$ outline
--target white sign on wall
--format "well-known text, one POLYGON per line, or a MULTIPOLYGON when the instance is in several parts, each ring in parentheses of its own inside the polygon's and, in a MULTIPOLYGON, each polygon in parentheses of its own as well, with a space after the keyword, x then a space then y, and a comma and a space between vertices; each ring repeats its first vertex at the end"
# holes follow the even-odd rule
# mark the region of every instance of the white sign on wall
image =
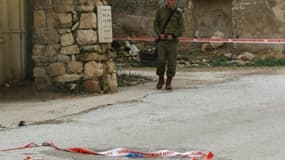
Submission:
POLYGON ((97 6, 98 24, 98 33, 99 43, 111 43, 113 40, 112 21, 111 6, 97 6))

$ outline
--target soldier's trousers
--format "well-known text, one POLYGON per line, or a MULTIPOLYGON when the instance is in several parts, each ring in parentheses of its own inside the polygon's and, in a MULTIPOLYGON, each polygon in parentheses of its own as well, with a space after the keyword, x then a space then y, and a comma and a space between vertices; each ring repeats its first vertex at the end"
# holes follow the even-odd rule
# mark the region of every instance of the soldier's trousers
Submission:
POLYGON ((164 72, 166 71, 167 76, 174 77, 176 73, 177 52, 177 41, 165 41, 161 40, 157 45, 157 51, 158 55, 157 60, 158 61, 157 65, 157 69, 156 73, 158 76, 162 76, 166 73, 164 72), (167 72, 166 70, 167 68, 167 72))

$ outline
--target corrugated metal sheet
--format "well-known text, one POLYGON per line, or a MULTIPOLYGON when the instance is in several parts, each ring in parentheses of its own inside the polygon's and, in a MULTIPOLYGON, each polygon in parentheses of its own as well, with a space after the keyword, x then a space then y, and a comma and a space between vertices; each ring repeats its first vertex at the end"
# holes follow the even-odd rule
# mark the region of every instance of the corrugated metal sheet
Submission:
POLYGON ((0 83, 3 83, 3 81, 16 80, 20 80, 24 79, 25 73, 25 59, 26 55, 25 50, 25 34, 26 36, 25 27, 25 20, 22 18, 25 18, 25 13, 24 9, 26 0, 0 0, 0 39, 2 39, 2 44, 0 44, 0 83))

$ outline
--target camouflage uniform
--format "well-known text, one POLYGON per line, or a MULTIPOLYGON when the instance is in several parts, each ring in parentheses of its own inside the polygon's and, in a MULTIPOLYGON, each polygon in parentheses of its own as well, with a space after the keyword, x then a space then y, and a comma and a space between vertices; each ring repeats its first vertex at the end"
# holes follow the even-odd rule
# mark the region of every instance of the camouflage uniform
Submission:
POLYGON ((178 8, 172 9, 166 6, 164 6, 157 11, 154 23, 154 29, 155 33, 159 36, 161 34, 170 34, 175 38, 172 40, 160 40, 157 45, 158 59, 158 63, 157 70, 156 74, 159 76, 163 76, 165 73, 165 68, 167 63, 167 76, 172 77, 174 77, 176 72, 177 49, 178 40, 179 39, 177 38, 181 36, 185 29, 184 26, 184 22, 182 12, 182 10, 178 8), (174 13, 168 23, 164 30, 164 33, 162 33, 164 27, 167 22, 168 18, 172 13, 173 11, 174 13))

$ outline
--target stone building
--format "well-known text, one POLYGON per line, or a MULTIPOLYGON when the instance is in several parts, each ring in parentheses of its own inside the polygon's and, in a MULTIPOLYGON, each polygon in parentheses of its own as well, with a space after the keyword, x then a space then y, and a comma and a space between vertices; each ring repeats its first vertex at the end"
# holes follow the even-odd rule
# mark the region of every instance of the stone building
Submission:
MULTIPOLYGON (((13 52, 13 47, 17 47, 22 44, 24 49, 15 51, 15 54, 22 53, 22 55, 16 57, 12 57, 7 54, 0 58, 0 62, 3 66, 1 73, 2 78, 0 82, 11 79, 22 79, 26 77, 30 71, 34 81, 34 86, 38 89, 46 89, 55 86, 63 87, 70 90, 84 89, 85 90, 98 93, 105 92, 115 92, 118 88, 115 66, 112 60, 112 53, 108 51, 111 47, 111 43, 99 43, 98 38, 99 33, 98 31, 97 6, 101 6, 108 5, 105 0, 34 0, 29 2, 32 8, 26 8, 29 3, 22 4, 23 0, 19 0, 16 4, 5 0, 6 10, 9 14, 9 9, 17 9, 19 7, 27 12, 18 15, 19 18, 23 15, 27 18, 20 23, 26 23, 32 17, 32 25, 15 25, 20 30, 29 30, 26 28, 31 27, 32 31, 26 35, 26 31, 22 31, 18 38, 20 42, 16 41, 6 42, 14 45, 5 45, 0 53, 4 54, 9 52, 13 52), (9 67, 5 61, 7 59, 12 59, 10 63, 14 63, 21 58, 21 65, 15 68, 19 70, 20 76, 14 76, 14 67, 9 67), (22 33, 26 37, 30 37, 31 44, 27 43, 28 39, 21 42, 22 33), (26 68, 29 64, 32 67, 26 68), (33 11, 28 13, 28 9, 33 11), (19 6, 20 3, 24 6, 19 6)), ((9 25, 14 23, 7 18, 8 27, 5 29, 10 30, 9 25)), ((5 38, 13 38, 9 31, 5 38)), ((9 15, 12 19, 13 14, 9 15)))

